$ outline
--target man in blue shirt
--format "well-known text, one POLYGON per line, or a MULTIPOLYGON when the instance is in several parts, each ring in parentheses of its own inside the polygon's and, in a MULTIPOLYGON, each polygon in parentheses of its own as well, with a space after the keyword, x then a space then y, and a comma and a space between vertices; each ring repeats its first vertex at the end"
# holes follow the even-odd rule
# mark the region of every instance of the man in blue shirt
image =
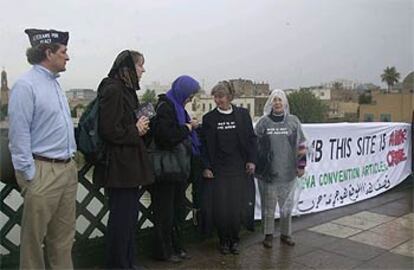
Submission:
POLYGON ((63 32, 52 30, 26 29, 31 45, 26 54, 28 62, 34 67, 20 77, 12 87, 8 110, 9 118, 9 134, 10 148, 17 181, 24 199, 24 205, 21 226, 20 269, 45 269, 43 250, 43 243, 45 245, 48 261, 52 269, 73 269, 71 251, 75 233, 77 178, 77 172, 76 165, 72 158, 76 151, 73 126, 67 100, 57 80, 59 73, 66 70, 66 63, 69 59, 67 52, 68 32, 63 32))

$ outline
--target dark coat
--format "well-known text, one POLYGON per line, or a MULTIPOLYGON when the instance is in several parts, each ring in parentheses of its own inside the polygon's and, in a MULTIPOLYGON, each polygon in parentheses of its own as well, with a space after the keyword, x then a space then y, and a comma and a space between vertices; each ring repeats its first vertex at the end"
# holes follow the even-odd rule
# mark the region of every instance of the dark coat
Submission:
POLYGON ((105 78, 99 86, 98 91, 100 96, 99 105, 99 133, 101 137, 107 145, 107 151, 108 165, 104 166, 100 165, 95 167, 94 176, 94 181, 100 185, 105 187, 126 188, 136 187, 153 183, 154 179, 153 173, 143 138, 138 135, 134 110, 138 108, 139 102, 135 90, 128 88, 119 80, 111 78, 105 78))
MULTIPOLYGON (((247 109, 238 107, 233 105, 234 115, 237 127, 237 131, 239 142, 242 148, 241 152, 244 159, 245 163, 250 162, 256 164, 257 158, 257 147, 256 136, 253 129, 251 118, 247 109)), ((219 117, 219 113, 217 109, 215 109, 203 116, 202 126, 203 140, 203 152, 202 154, 204 166, 206 168, 212 169, 214 174, 214 168, 217 161, 216 152, 216 147, 217 130, 216 128, 219 117)))
MULTIPOLYGON (((241 150, 245 163, 250 162, 256 164, 257 158, 257 145, 256 136, 253 129, 251 118, 247 109, 237 107, 233 105, 234 114, 236 123, 239 142, 242 148, 241 150)), ((202 156, 204 168, 212 170, 214 175, 214 168, 217 161, 216 154, 216 149, 217 145, 216 140, 217 136, 216 131, 217 124, 219 117, 219 112, 215 109, 203 116, 201 138, 203 143, 202 148, 202 156)), ((208 234, 212 233, 213 223, 213 214, 212 212, 214 195, 213 190, 214 181, 206 179, 202 181, 201 190, 201 229, 203 233, 208 234)), ((253 231, 254 227, 255 190, 254 180, 252 176, 248 176, 243 190, 246 192, 242 195, 243 204, 242 205, 242 223, 247 229, 253 231)))
POLYGON ((159 99, 158 103, 156 107, 157 111, 156 117, 151 122, 151 133, 154 138, 155 142, 159 147, 167 149, 171 148, 175 146, 189 137, 190 131, 187 126, 179 124, 176 114, 175 108, 173 103, 167 98, 165 94, 161 94, 163 95, 159 95, 159 99))

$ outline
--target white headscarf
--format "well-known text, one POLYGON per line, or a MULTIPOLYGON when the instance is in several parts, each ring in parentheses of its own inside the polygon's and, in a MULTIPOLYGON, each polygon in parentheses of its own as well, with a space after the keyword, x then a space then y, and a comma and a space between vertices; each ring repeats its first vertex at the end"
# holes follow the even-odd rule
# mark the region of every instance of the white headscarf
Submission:
POLYGON ((284 91, 280 89, 273 89, 264 107, 263 115, 266 116, 266 115, 270 115, 272 111, 273 101, 274 98, 277 97, 281 99, 283 104, 284 114, 286 115, 290 113, 289 108, 289 104, 286 95, 284 91))

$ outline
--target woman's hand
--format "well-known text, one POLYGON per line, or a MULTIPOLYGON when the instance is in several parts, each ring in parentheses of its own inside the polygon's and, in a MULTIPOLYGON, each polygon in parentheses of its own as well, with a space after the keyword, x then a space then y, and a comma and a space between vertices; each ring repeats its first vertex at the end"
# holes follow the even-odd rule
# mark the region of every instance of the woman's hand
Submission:
POLYGON ((189 123, 184 124, 186 125, 190 132, 191 132, 193 127, 191 127, 193 126, 189 123))
POLYGON ((299 169, 298 167, 297 171, 297 175, 298 177, 302 177, 304 174, 305 170, 303 169, 299 169))
POLYGON ((204 178, 206 178, 210 179, 214 178, 214 176, 213 172, 209 169, 205 169, 202 174, 204 178))
POLYGON ((149 128, 149 118, 145 116, 142 116, 141 118, 137 120, 136 124, 136 128, 137 126, 139 136, 143 136, 148 132, 149 128))
POLYGON ((306 155, 306 149, 304 148, 297 151, 299 152, 297 154, 299 158, 305 155, 306 155))
POLYGON ((255 170, 255 166, 256 167, 254 163, 248 162, 246 164, 246 173, 250 175, 253 174, 254 174, 255 170))
POLYGON ((199 123, 197 119, 196 118, 192 118, 191 122, 190 123, 192 127, 192 129, 196 129, 199 125, 199 123))

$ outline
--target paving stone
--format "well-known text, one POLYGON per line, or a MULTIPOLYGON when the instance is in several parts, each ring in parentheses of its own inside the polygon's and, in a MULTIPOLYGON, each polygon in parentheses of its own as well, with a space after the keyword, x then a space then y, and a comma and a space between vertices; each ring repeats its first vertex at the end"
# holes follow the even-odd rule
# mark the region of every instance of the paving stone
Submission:
MULTIPOLYGON (((294 257, 300 256, 315 250, 315 247, 303 242, 297 241, 295 246, 288 246, 280 242, 279 237, 275 237, 273 241, 273 248, 271 249, 264 248, 261 240, 253 245, 252 245, 241 250, 241 255, 248 257, 251 257, 252 252, 254 254, 266 253, 266 256, 270 256, 276 261, 285 260, 290 259, 294 257)), ((293 235, 294 240, 296 235, 293 235)))
POLYGON ((403 238, 405 237, 409 239, 414 237, 414 228, 409 226, 410 221, 406 219, 402 219, 400 218, 398 219, 392 220, 391 222, 385 223, 378 226, 370 229, 370 231, 375 232, 381 234, 397 235, 403 238))
POLYGON ((362 263, 361 261, 340 255, 330 252, 319 250, 315 251, 307 254, 293 259, 293 261, 307 266, 312 268, 319 269, 351 269, 362 263))
POLYGON ((407 219, 411 221, 414 221, 414 213, 411 213, 407 214, 401 217, 402 218, 407 219))
MULTIPOLYGON (((280 242, 278 238, 274 242, 272 250, 272 256, 274 256, 277 261, 282 261, 287 259, 289 260, 295 257, 297 257, 311 252, 315 250, 315 246, 309 245, 309 243, 304 243, 296 240, 296 245, 294 246, 288 246, 280 242)), ((261 247, 263 248, 262 244, 260 243, 261 247)))
POLYGON ((363 270, 370 269, 390 269, 395 270, 410 269, 410 270, 414 269, 414 259, 411 257, 403 256, 387 252, 385 253, 372 259, 368 262, 364 263, 360 265, 353 269, 365 269, 363 270))
POLYGON ((391 232, 387 233, 377 233, 370 231, 365 231, 349 238, 351 240, 365 244, 371 245, 377 247, 384 249, 389 250, 397 246, 406 241, 412 239, 409 237, 398 235, 396 235, 391 232))
POLYGON ((363 261, 366 261, 379 255, 380 254, 387 252, 387 250, 364 244, 346 239, 337 239, 339 240, 322 247, 324 250, 338 254, 348 257, 363 261))
POLYGON ((368 211, 363 211, 356 214, 349 216, 343 217, 332 221, 330 222, 334 223, 347 226, 352 227, 357 229, 366 230, 392 220, 396 218, 388 216, 370 212, 368 211))
POLYGON ((370 212, 374 212, 380 214, 386 215, 388 216, 399 217, 406 214, 411 212, 413 208, 413 206, 405 203, 400 200, 398 200, 398 201, 390 203, 385 204, 374 208, 369 209, 370 212))
POLYGON ((301 216, 296 218, 297 222, 292 222, 292 232, 296 232, 301 231, 310 227, 316 226, 330 221, 339 217, 343 216, 343 214, 339 214, 337 213, 333 214, 330 212, 333 212, 338 209, 335 209, 326 211, 327 215, 329 211, 329 217, 328 217, 324 215, 323 216, 318 213, 314 215, 307 215, 301 216))
MULTIPOLYGON (((268 268, 271 269, 290 270, 309 270, 314 269, 316 268, 309 267, 298 263, 287 261, 289 262, 281 262, 277 264, 272 268, 268 268)), ((262 268, 255 268, 255 270, 260 269, 264 269, 262 268)))
MULTIPOLYGON (((262 244, 263 236, 262 231, 258 228, 255 233, 241 232, 241 254, 237 256, 233 255, 222 256, 217 249, 218 240, 214 238, 186 246, 193 258, 180 264, 174 264, 155 261, 147 257, 145 261, 137 260, 149 269, 270 269, 404 269, 414 269, 413 257, 408 256, 413 244, 410 230, 414 224, 414 214, 410 211, 397 218, 390 212, 386 212, 391 216, 375 221, 375 217, 383 217, 382 212, 371 210, 383 206, 389 211, 400 206, 406 208, 405 204, 412 204, 412 184, 404 189, 402 184, 387 192, 371 199, 350 205, 318 213, 293 218, 293 238, 297 244, 293 247, 281 245, 278 232, 273 242, 273 249, 265 249, 262 244), (370 221, 369 231, 365 231, 345 238, 339 238, 339 232, 334 236, 315 232, 308 229, 324 223, 336 224, 333 226, 349 226, 343 224, 333 223, 332 220, 337 220, 341 217, 358 216, 362 214, 365 219, 370 221), (390 251, 368 244, 374 239, 388 243, 394 243, 390 251), (372 233, 366 240, 354 241, 350 238, 362 235, 362 233, 372 233), (385 237, 393 237, 389 240, 385 237)), ((366 228, 348 227, 354 230, 367 230, 366 228)), ((279 225, 276 220, 276 229, 279 225)))
POLYGON ((397 254, 407 256, 414 257, 414 239, 411 240, 406 242, 402 244, 391 250, 391 252, 397 254))
POLYGON ((361 232, 361 230, 333 223, 326 223, 310 228, 309 230, 316 232, 341 238, 346 238, 361 232))
POLYGON ((401 217, 402 218, 398 218, 393 221, 396 223, 397 223, 406 229, 409 230, 413 231, 414 229, 414 220, 413 220, 409 218, 405 218, 401 217))
POLYGON ((302 231, 293 235, 293 238, 297 244, 302 243, 318 248, 338 240, 338 238, 318 233, 310 231, 302 231))

